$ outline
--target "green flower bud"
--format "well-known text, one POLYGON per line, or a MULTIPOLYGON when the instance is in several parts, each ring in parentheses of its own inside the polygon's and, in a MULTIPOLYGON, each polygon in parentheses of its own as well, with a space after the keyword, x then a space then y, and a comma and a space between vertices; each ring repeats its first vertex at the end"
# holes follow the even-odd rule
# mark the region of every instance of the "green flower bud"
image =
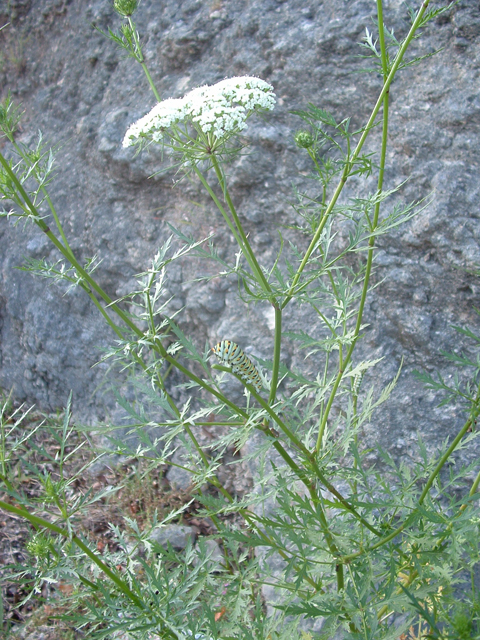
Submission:
POLYGON ((31 555, 40 560, 44 560, 48 556, 52 549, 52 545, 50 540, 44 534, 40 533, 33 536, 31 540, 27 542, 26 547, 27 550, 31 555))
POLYGON ((56 497, 57 493, 56 487, 50 476, 51 475, 48 475, 45 481, 44 486, 45 493, 48 498, 53 499, 56 497))
POLYGON ((14 105, 11 99, 10 91, 4 101, 0 105, 0 137, 3 136, 1 132, 11 140, 13 139, 13 135, 17 130, 21 115, 19 108, 14 105))
POLYGON ((114 0, 113 3, 114 8, 117 12, 117 13, 123 17, 129 17, 134 13, 137 8, 138 4, 138 0, 114 0))
POLYGON ((311 133, 307 131, 300 131, 295 134, 294 138, 296 143, 298 147, 303 148, 310 148, 314 144, 314 140, 311 133))

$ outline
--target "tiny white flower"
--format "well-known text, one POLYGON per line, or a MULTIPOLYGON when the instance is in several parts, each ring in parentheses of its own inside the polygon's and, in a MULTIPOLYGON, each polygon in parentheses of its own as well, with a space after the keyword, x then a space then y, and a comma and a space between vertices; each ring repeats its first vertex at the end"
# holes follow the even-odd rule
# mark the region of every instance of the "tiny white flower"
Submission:
POLYGON ((130 126, 125 135, 123 145, 125 147, 132 145, 134 139, 151 135, 153 139, 159 134, 172 125, 181 120, 185 117, 185 104, 183 99, 168 99, 156 105, 148 114, 130 126))
POLYGON ((123 147, 133 146, 136 140, 145 137, 155 142, 160 142, 168 128, 181 122, 195 123, 204 134, 212 134, 217 138, 226 138, 245 129, 247 119, 254 110, 273 110, 275 103, 275 96, 272 85, 258 78, 245 76, 226 79, 212 86, 207 85, 196 88, 180 99, 168 99, 159 103, 147 114, 128 128, 123 141, 123 147))

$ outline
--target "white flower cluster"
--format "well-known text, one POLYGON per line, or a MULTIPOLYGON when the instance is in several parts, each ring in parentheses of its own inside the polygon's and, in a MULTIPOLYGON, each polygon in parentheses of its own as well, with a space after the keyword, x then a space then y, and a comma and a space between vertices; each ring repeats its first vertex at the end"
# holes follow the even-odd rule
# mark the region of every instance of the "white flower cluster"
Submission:
POLYGON ((182 121, 190 121, 197 124, 205 134, 213 133, 217 138, 224 138, 245 128, 247 119, 254 110, 273 110, 275 103, 275 96, 272 85, 258 78, 245 76, 226 79, 212 86, 206 85, 193 90, 180 99, 168 99, 159 103, 146 115, 128 128, 123 141, 123 147, 133 146, 138 138, 145 137, 155 142, 159 142, 169 127, 182 121))

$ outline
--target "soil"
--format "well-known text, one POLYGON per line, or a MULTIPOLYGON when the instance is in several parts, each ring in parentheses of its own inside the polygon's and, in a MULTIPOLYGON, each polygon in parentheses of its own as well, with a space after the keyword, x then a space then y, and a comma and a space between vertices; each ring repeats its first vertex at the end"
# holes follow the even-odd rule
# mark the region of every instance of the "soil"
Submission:
MULTIPOLYGON (((99 493, 107 489, 117 489, 114 493, 95 502, 77 521, 77 530, 94 545, 99 553, 117 551, 117 540, 111 525, 117 526, 128 535, 129 529, 126 519, 134 517, 141 529, 150 523, 156 510, 159 518, 190 503, 188 507, 176 521, 191 526, 196 536, 211 535, 215 532, 212 521, 198 516, 200 505, 188 490, 174 490, 165 478, 166 468, 146 469, 136 460, 128 460, 113 469, 104 464, 92 466, 98 472, 89 473, 84 466, 95 458, 90 441, 83 433, 72 430, 64 454, 68 459, 63 468, 63 478, 75 478, 68 486, 70 503, 90 491, 99 493)), ((0 510, 0 577, 3 605, 3 637, 13 640, 74 640, 88 636, 88 630, 74 631, 60 617, 68 610, 65 602, 74 588, 70 583, 42 584, 40 593, 32 593, 33 575, 27 571, 22 575, 22 568, 33 561, 26 547, 36 532, 29 523, 17 515, 0 510)), ((46 504, 46 477, 57 483, 60 479, 58 460, 60 445, 61 416, 46 416, 31 413, 10 432, 22 410, 11 408, 12 417, 4 420, 6 450, 12 449, 14 443, 29 435, 28 444, 19 447, 7 460, 8 476, 16 487, 35 508, 36 514, 51 520, 55 513, 55 504, 46 504), (45 427, 35 430, 43 422, 45 427)), ((5 491, 5 483, 0 488, 0 499, 11 504, 18 504, 14 498, 5 491)))

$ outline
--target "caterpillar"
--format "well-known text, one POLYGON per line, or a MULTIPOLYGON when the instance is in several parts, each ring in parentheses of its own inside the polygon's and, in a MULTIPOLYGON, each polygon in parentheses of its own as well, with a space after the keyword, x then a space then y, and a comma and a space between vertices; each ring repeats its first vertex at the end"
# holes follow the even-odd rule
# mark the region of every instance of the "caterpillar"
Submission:
POLYGON ((243 379, 254 386, 258 393, 261 391, 263 385, 257 368, 237 344, 229 340, 223 340, 211 349, 223 364, 231 365, 232 372, 237 374, 243 379))
POLYGON ((364 371, 361 371, 355 375, 352 386, 352 391, 355 396, 358 396, 358 394, 363 377, 364 371))

